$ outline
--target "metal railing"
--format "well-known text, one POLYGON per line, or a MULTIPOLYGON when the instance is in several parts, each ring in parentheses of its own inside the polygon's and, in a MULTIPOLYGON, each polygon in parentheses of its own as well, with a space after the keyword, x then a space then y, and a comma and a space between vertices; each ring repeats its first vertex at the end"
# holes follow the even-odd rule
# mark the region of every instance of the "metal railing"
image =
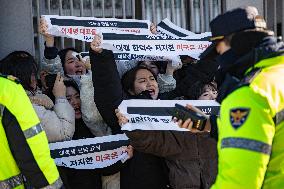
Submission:
POLYGON ((263 1, 264 13, 264 17, 267 22, 268 26, 269 29, 274 31, 275 35, 284 37, 284 4, 283 0, 265 0, 263 1))

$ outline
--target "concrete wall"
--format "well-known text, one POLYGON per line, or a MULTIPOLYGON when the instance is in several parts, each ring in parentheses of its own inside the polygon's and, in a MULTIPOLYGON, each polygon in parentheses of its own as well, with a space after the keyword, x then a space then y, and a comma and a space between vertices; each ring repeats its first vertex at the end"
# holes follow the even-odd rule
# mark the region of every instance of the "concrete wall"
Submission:
POLYGON ((32 11, 32 0, 0 0, 0 60, 4 57, 9 53, 16 50, 23 50, 27 51, 33 55, 34 55, 34 43, 33 34, 32 11))
POLYGON ((250 6, 248 5, 252 6, 255 6, 258 10, 260 15, 263 15, 264 13, 263 4, 263 0, 226 0, 225 4, 226 6, 226 10, 228 10, 239 7, 250 6))

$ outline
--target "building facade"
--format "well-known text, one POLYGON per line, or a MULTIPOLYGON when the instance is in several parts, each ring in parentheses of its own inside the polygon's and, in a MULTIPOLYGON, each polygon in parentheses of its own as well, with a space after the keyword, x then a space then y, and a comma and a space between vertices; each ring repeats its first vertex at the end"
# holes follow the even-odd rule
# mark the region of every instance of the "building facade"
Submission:
MULTIPOLYGON (((0 60, 10 52, 16 50, 25 50, 36 56, 37 60, 41 59, 43 55, 43 48, 44 42, 42 38, 38 33, 37 29, 39 22, 40 15, 52 14, 53 15, 107 17, 145 19, 150 20, 154 23, 158 23, 165 18, 167 18, 177 25, 181 27, 196 33, 201 33, 206 31, 210 31, 209 22, 220 13, 236 7, 250 5, 256 6, 259 10, 260 14, 264 16, 268 22, 268 26, 272 30, 279 36, 283 35, 283 24, 284 17, 283 13, 284 9, 284 4, 282 0, 266 0, 12 0, 0 0, 1 5, 0 10, 0 60)), ((82 51, 88 50, 88 44, 76 40, 64 38, 56 38, 56 44, 59 48, 70 47, 74 47, 82 51)))

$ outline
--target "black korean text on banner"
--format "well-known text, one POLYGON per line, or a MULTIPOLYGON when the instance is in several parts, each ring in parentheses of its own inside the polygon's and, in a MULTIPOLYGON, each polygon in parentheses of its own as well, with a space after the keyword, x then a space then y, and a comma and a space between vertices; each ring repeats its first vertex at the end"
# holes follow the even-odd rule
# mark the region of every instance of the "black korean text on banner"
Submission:
POLYGON ((209 40, 209 36, 201 35, 196 35, 191 38, 181 39, 170 39, 166 36, 158 35, 134 35, 130 34, 108 33, 104 33, 103 35, 102 48, 108 49, 117 52, 122 52, 140 55, 151 55, 153 56, 158 54, 161 56, 168 56, 187 55, 192 57, 198 59, 199 55, 212 43, 209 40))
POLYGON ((53 16, 48 15, 44 16, 49 25, 48 33, 57 36, 65 36, 76 39, 89 42, 93 41, 93 37, 97 32, 98 28, 103 35, 102 47, 111 50, 122 53, 149 56, 157 56, 155 55, 163 56, 176 57, 179 55, 187 55, 197 59, 202 52, 211 44, 209 41, 210 33, 196 34, 185 30, 167 21, 162 22, 169 27, 164 27, 164 31, 168 28, 168 34, 156 35, 151 35, 149 27, 151 21, 140 20, 105 18, 100 19, 98 18, 83 17, 53 16), (132 32, 128 29, 135 26, 140 28, 134 28, 139 30, 139 32, 132 32), (103 22, 105 27, 101 27, 103 22), (54 19, 58 19, 55 23, 54 19), (119 28, 121 27, 129 27, 127 28, 119 28), (53 23, 59 25, 52 25, 53 23), (52 23, 51 22, 52 17, 52 23))
POLYGON ((76 140, 67 141, 52 143, 49 144, 52 158, 55 160, 56 165, 61 166, 78 169, 94 169, 103 168, 114 164, 120 161, 124 162, 128 156, 125 147, 129 145, 128 138, 123 133, 118 135, 112 135, 101 137, 92 138, 76 140))
POLYGON ((119 107, 120 111, 128 118, 129 122, 125 124, 122 128, 122 130, 126 130, 130 131, 139 129, 140 130, 169 130, 184 131, 188 131, 187 129, 181 128, 175 123, 172 121, 172 117, 169 113, 170 110, 174 108, 176 103, 183 105, 189 104, 197 107, 201 110, 208 115, 218 115, 220 106, 217 102, 210 100, 124 100, 119 107))
MULTIPOLYGON (((141 55, 126 53, 114 52, 114 57, 116 61, 128 61, 132 60, 141 61, 166 61, 170 60, 170 58, 165 56, 155 56, 145 55, 141 55)), ((89 59, 89 52, 82 52, 80 53, 83 59, 86 60, 88 57, 89 59)))
MULTIPOLYGON (((176 57, 179 55, 187 55, 192 57, 198 59, 199 55, 212 43, 209 40, 209 36, 201 35, 201 39, 197 34, 193 38, 181 39, 172 39, 167 36, 155 35, 139 35, 116 33, 104 33, 103 35, 102 48, 108 49, 114 51, 114 53, 117 53, 120 60, 124 59, 135 58, 143 60, 148 60, 157 55, 167 57, 176 57)), ((90 42, 93 40, 93 36, 82 39, 90 42)), ((153 58, 154 60, 158 58, 153 58)))
POLYGON ((91 37, 98 33, 108 33, 120 31, 125 33, 136 34, 142 34, 146 35, 150 34, 150 21, 146 20, 125 19, 107 18, 83 17, 68 16, 48 15, 41 16, 47 21, 48 26, 48 30, 47 32, 55 36, 60 36, 67 37, 84 41, 88 41, 91 37))

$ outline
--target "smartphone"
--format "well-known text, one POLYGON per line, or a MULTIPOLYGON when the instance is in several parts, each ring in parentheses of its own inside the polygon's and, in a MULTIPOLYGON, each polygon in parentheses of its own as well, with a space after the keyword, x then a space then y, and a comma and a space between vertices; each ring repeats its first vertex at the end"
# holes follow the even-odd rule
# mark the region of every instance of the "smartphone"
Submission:
POLYGON ((48 88, 48 89, 52 90, 54 86, 55 81, 57 76, 57 74, 48 74, 48 76, 47 74, 45 78, 46 84, 46 85, 48 88))
POLYGON ((192 110, 188 109, 182 105, 178 104, 175 104, 175 108, 173 110, 169 111, 170 115, 171 115, 179 120, 180 119, 184 121, 188 119, 189 117, 193 122, 193 128, 195 128, 201 131, 204 129, 207 119, 205 116, 199 113, 192 110))

